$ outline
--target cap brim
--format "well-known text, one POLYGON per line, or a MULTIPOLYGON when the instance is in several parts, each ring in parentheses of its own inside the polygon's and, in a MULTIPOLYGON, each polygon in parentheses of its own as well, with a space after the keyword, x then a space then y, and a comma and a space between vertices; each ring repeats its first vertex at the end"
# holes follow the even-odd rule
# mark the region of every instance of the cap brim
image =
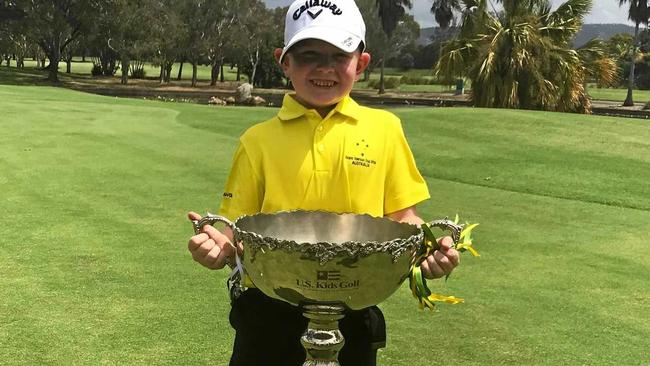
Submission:
POLYGON ((350 53, 355 51, 363 40, 359 37, 348 32, 328 27, 311 26, 304 29, 295 35, 285 46, 281 55, 280 60, 281 62, 288 50, 297 43, 303 40, 310 39, 316 39, 324 41, 340 49, 345 52, 350 53))

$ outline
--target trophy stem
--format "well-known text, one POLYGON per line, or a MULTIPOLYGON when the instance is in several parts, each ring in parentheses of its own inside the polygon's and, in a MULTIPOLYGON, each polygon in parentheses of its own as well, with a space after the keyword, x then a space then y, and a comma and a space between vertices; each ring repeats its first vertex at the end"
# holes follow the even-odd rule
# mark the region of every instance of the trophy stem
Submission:
POLYGON ((310 320, 307 329, 301 338, 301 342, 306 351, 306 360, 302 366, 339 366, 338 357, 338 353, 344 345, 344 338, 338 327, 338 321, 344 317, 344 309, 343 305, 335 304, 309 304, 303 306, 303 315, 310 320))

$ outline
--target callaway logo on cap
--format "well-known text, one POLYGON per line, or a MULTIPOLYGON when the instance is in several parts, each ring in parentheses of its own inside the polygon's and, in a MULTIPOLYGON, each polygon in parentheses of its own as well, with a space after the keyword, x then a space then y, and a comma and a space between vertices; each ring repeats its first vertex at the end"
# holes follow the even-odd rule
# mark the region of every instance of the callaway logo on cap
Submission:
POLYGON ((348 53, 355 51, 362 42, 365 49, 365 24, 358 8, 353 0, 297 0, 291 4, 286 15, 284 39, 285 45, 280 59, 282 60, 288 49, 299 41, 307 39, 318 39, 329 43, 348 53))

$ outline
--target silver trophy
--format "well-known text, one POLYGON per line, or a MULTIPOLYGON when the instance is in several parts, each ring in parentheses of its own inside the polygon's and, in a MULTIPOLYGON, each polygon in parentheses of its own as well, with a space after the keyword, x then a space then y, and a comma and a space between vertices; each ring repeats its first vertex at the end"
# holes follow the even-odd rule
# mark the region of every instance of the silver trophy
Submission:
MULTIPOLYGON (((223 217, 210 214, 194 222, 194 230, 198 233, 204 225, 223 222, 233 230, 235 243, 242 243, 244 250, 237 260, 241 271, 235 275, 234 292, 241 291, 241 278, 246 275, 258 289, 268 296, 301 307, 303 314, 309 321, 307 329, 301 338, 307 356, 303 366, 338 366, 337 356, 344 343, 344 339, 338 328, 338 320, 342 319, 346 309, 357 310, 378 304, 395 292, 409 275, 418 253, 425 251, 423 241, 424 234, 418 226, 366 215, 350 214, 338 214, 321 211, 303 211, 297 210, 269 214, 261 213, 238 218, 234 223, 223 217)), ((454 242, 458 242, 462 227, 449 220, 431 221, 428 225, 450 231, 454 242)))

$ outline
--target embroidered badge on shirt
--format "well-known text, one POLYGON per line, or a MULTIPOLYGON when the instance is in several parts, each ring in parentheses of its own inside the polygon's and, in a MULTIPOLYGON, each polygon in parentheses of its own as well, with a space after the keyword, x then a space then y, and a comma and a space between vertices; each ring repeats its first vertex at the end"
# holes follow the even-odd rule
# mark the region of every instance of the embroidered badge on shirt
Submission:
POLYGON ((351 153, 350 155, 346 154, 345 157, 346 161, 349 161, 353 166, 364 167, 368 168, 372 166, 376 165, 376 161, 367 155, 370 149, 370 143, 364 139, 360 139, 353 143, 349 152, 351 153))

